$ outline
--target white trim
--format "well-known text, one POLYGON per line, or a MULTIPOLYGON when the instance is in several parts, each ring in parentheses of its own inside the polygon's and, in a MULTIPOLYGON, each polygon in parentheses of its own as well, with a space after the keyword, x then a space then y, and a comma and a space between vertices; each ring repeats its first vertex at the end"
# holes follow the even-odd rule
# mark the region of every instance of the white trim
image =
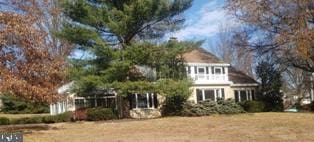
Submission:
POLYGON ((186 63, 186 65, 191 66, 212 66, 210 67, 215 66, 225 66, 223 67, 228 66, 230 66, 230 64, 222 63, 193 63, 189 62, 191 63, 186 63))
POLYGON ((137 110, 138 106, 138 95, 139 94, 135 93, 135 99, 136 107, 135 107, 137 110))
POLYGON ((251 83, 253 84, 231 84, 231 87, 255 87, 260 85, 256 83, 251 83))

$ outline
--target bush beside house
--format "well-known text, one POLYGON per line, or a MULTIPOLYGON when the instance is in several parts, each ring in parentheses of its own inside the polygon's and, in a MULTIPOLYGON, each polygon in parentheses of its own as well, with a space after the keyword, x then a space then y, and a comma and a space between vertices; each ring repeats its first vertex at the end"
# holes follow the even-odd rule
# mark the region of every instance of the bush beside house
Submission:
POLYGON ((206 116, 214 114, 234 114, 243 113, 245 112, 242 107, 233 100, 222 100, 216 101, 218 102, 207 100, 209 101, 204 101, 197 103, 198 104, 188 102, 183 105, 183 109, 181 113, 182 116, 206 116))
POLYGON ((246 112, 252 112, 250 113, 259 112, 263 112, 265 110, 265 106, 264 102, 260 101, 247 101, 240 103, 240 104, 246 112))
POLYGON ((87 120, 92 121, 108 120, 114 119, 118 117, 116 115, 111 108, 90 108, 88 109, 87 110, 87 120))

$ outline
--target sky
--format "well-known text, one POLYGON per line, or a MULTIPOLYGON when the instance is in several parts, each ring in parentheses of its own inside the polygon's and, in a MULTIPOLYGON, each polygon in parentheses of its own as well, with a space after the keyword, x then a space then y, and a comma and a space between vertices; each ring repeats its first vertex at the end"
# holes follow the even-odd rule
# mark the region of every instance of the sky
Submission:
MULTIPOLYGON (((166 35, 165 39, 169 39, 171 37, 175 37, 179 40, 203 40, 205 41, 202 47, 211 51, 211 46, 215 46, 215 41, 219 32, 219 30, 222 25, 232 27, 238 25, 235 21, 231 16, 227 14, 226 10, 223 8, 224 4, 224 0, 194 0, 191 7, 182 14, 186 20, 183 27, 179 30, 166 35)), ((8 9, 4 6, 6 0, 0 0, 0 9, 8 11, 8 9)))
POLYGON ((210 45, 214 45, 220 28, 222 25, 231 27, 232 28, 233 26, 237 26, 237 24, 233 18, 229 15, 228 15, 226 11, 223 7, 224 7, 224 0, 194 0, 191 8, 184 12, 184 16, 186 20, 183 28, 175 32, 167 34, 167 37, 175 37, 179 40, 205 40, 205 42, 202 47, 208 49, 210 45))

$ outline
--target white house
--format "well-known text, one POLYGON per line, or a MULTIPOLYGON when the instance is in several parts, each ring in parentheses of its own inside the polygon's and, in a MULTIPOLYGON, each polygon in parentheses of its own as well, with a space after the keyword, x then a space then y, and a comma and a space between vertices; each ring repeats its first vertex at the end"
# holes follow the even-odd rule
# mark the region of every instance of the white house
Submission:
MULTIPOLYGON (((193 80, 193 84, 191 88, 192 94, 188 100, 195 103, 209 99, 213 100, 222 99, 235 99, 237 102, 249 100, 253 100, 256 98, 255 94, 258 84, 255 80, 241 72, 236 70, 227 63, 225 63, 212 54, 201 48, 196 48, 182 55, 186 63, 187 76, 193 80)), ((56 114, 68 111, 73 111, 82 107, 90 107, 101 106, 106 107, 113 106, 127 114, 123 116, 129 116, 133 118, 152 118, 161 116, 161 105, 164 99, 162 96, 152 93, 136 94, 136 93, 124 98, 119 98, 115 92, 116 91, 99 91, 93 92, 85 97, 79 97, 74 94, 70 94, 66 91, 70 88, 71 84, 67 84, 59 89, 59 93, 67 96, 65 100, 50 105, 51 114, 56 114), (121 104, 127 104, 122 106, 121 104)), ((151 76, 155 76, 154 71, 150 71, 145 68, 137 67, 139 71, 143 72, 151 76)))

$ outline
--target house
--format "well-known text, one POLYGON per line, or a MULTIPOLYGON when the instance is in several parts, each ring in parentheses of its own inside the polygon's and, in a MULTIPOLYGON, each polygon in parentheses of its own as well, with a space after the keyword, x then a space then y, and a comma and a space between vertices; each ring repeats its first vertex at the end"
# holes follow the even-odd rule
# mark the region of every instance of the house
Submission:
POLYGON ((253 79, 242 72, 238 71, 229 64, 224 62, 212 54, 201 48, 197 48, 183 55, 186 62, 186 68, 188 75, 193 81, 192 89, 192 93, 189 100, 196 103, 202 101, 209 99, 213 100, 222 99, 233 99, 238 102, 249 100, 254 100, 256 97, 255 93, 258 86, 258 83, 253 79))
MULTIPOLYGON (((192 93, 188 100, 195 103, 210 99, 216 101, 219 99, 233 99, 238 102, 249 100, 254 100, 256 97, 255 93, 258 86, 258 83, 250 77, 230 66, 230 64, 224 62, 212 54, 201 48, 197 48, 183 54, 183 57, 186 62, 186 66, 187 76, 193 80, 193 84, 191 87, 192 93)), ((68 111, 73 111, 82 107, 94 107, 98 106, 109 107, 113 107, 121 112, 121 117, 144 118, 152 118, 161 116, 161 105, 164 99, 163 97, 152 92, 142 93, 135 93, 123 98, 119 97, 113 88, 111 91, 99 90, 90 93, 84 97, 80 97, 74 94, 67 92, 72 84, 67 84, 58 90, 60 94, 64 94, 66 96, 64 100, 50 105, 51 114, 56 114, 68 111)), ((137 67, 137 70, 152 77, 156 76, 154 70, 147 67, 137 67)))

